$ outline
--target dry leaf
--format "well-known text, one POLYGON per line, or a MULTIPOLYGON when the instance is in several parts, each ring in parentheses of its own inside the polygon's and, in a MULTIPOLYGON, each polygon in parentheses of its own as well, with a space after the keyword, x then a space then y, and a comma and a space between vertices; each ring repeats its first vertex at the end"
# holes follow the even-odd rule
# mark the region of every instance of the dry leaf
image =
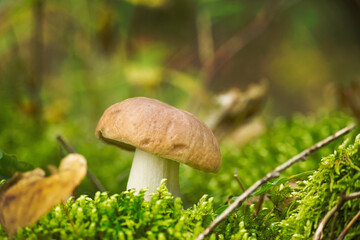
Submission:
POLYGON ((68 154, 61 162, 57 173, 46 178, 43 169, 37 169, 24 173, 17 173, 5 184, 0 188, 0 221, 10 237, 16 232, 18 228, 33 224, 46 214, 62 200, 66 200, 72 193, 75 188, 82 180, 85 177, 87 169, 85 158, 79 154, 68 154))
POLYGON ((267 95, 268 85, 267 80, 263 79, 259 84, 250 85, 246 91, 242 91, 237 88, 233 88, 224 93, 217 96, 216 101, 218 105, 217 109, 214 109, 212 113, 208 117, 206 121, 207 125, 212 129, 217 139, 221 141, 249 121, 259 114, 263 107, 266 100, 267 95))

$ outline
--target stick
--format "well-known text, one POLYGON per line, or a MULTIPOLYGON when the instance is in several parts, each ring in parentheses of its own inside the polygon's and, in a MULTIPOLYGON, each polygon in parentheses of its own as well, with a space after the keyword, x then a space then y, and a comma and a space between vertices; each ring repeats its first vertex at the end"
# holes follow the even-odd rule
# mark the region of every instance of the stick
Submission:
POLYGON ((227 199, 226 204, 231 205, 230 199, 231 200, 233 196, 231 194, 227 199))
POLYGON ((239 178, 237 172, 237 168, 234 175, 235 180, 236 179, 240 186, 243 192, 245 192, 246 191, 242 183, 239 178))
POLYGON ((76 152, 73 147, 69 145, 61 135, 59 135, 58 134, 57 139, 59 142, 65 149, 67 151, 70 153, 76 153, 76 152))
POLYGON ((273 21, 276 16, 283 10, 288 8, 298 1, 279 0, 277 1, 273 1, 266 4, 261 9, 251 21, 249 24, 242 28, 240 32, 237 33, 230 38, 226 41, 219 47, 215 51, 213 60, 211 59, 208 61, 214 61, 213 66, 213 72, 210 73, 212 77, 216 73, 239 52, 263 34, 268 27, 273 21))
MULTIPOLYGON (((89 179, 96 188, 98 191, 105 192, 105 189, 101 183, 91 171, 87 167, 87 175, 89 179)), ((58 134, 57 139, 62 146, 70 153, 75 153, 75 151, 73 147, 69 145, 61 135, 59 135, 58 134)))
POLYGON ((77 237, 79 237, 79 235, 73 222, 71 218, 70 217, 69 213, 63 201, 61 201, 61 205, 71 225, 73 229, 73 230, 77 237))
POLYGON ((330 237, 329 235, 329 240, 334 240, 335 235, 335 231, 336 223, 339 213, 337 211, 334 215, 331 226, 330 237))
POLYGON ((323 235, 323 230, 325 227, 327 223, 331 218, 341 207, 346 201, 351 200, 355 198, 359 198, 360 196, 360 192, 355 192, 347 195, 346 196, 344 192, 342 194, 341 192, 340 198, 338 202, 324 217, 320 222, 313 237, 313 240, 318 240, 322 239, 323 235))
MULTIPOLYGON (((243 192, 247 191, 245 189, 245 188, 239 178, 238 174, 237 173, 237 168, 234 175, 235 180, 236 179, 240 186, 243 192)), ((248 198, 247 201, 250 206, 251 204, 251 202, 248 198)))
POLYGON ((256 218, 261 209, 265 199, 265 194, 261 194, 257 204, 256 210, 253 216, 254 220, 256 218))
POLYGON ((196 18, 197 33, 198 47, 198 53, 201 64, 201 71, 203 75, 204 79, 204 86, 207 87, 209 86, 208 80, 209 82, 211 80, 211 76, 208 75, 213 71, 214 65, 214 43, 212 29, 211 16, 208 10, 204 9, 199 6, 198 7, 196 18))
POLYGON ((343 240, 345 236, 350 228, 357 220, 360 216, 360 210, 352 219, 345 228, 340 234, 337 238, 336 240, 343 240))
POLYGON ((301 160, 305 160, 308 155, 317 150, 323 147, 338 138, 346 134, 355 128, 354 124, 346 127, 335 133, 334 135, 330 136, 314 145, 288 160, 288 161, 277 167, 273 171, 269 173, 261 179, 256 182, 250 187, 242 194, 223 212, 200 234, 199 234, 195 240, 201 240, 208 236, 217 225, 221 222, 232 212, 249 196, 257 190, 257 189, 268 181, 274 178, 279 177, 280 173, 293 165, 301 160))

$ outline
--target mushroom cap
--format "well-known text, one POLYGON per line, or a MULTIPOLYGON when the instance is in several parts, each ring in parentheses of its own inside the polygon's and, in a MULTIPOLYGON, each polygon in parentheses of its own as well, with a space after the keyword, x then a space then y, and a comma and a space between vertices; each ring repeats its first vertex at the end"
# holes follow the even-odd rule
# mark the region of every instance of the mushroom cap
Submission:
POLYGON ((143 97, 134 97, 115 104, 106 109, 99 121, 95 131, 95 135, 106 143, 115 145, 121 148, 129 150, 134 150, 138 148, 142 150, 164 158, 187 164, 192 167, 199 170, 209 172, 217 172, 221 166, 221 155, 218 143, 213 133, 206 125, 193 115, 185 111, 176 108, 157 100, 143 97))

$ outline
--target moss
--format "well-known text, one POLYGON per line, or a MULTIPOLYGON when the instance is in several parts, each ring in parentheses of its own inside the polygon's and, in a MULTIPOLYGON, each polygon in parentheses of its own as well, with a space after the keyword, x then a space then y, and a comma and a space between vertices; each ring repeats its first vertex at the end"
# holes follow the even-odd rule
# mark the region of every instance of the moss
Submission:
MULTIPOLYGON (((202 231, 205 225, 209 224, 213 220, 212 199, 205 196, 195 205, 191 208, 184 210, 180 198, 174 199, 167 190, 163 181, 157 193, 153 194, 150 202, 144 201, 144 190, 137 195, 132 191, 126 191, 119 194, 115 194, 110 196, 106 193, 97 192, 93 199, 87 196, 83 195, 76 199, 72 198, 66 202, 65 207, 69 213, 70 218, 74 224, 73 228, 63 209, 60 205, 55 208, 46 216, 39 221, 36 225, 20 229, 14 239, 126 239, 192 239, 193 233, 202 231)), ((1 236, 5 236, 4 231, 1 236)))
MULTIPOLYGON (((350 117, 340 113, 333 113, 314 116, 295 115, 290 119, 279 118, 274 122, 267 123, 267 129, 265 133, 242 147, 236 146, 221 146, 223 162, 221 170, 216 174, 209 174, 200 172, 185 166, 180 169, 181 182, 180 183, 185 204, 189 202, 194 203, 205 193, 215 197, 214 202, 216 206, 225 202, 228 196, 234 196, 239 195, 242 191, 238 183, 233 176, 236 171, 245 188, 247 188, 271 171, 276 166, 288 160, 288 159, 353 122, 350 117)), ((306 161, 298 163, 285 171, 281 176, 286 177, 302 173, 306 171, 316 170, 319 166, 321 158, 332 153, 334 150, 346 138, 342 137, 310 155, 306 161)), ((352 132, 347 136, 353 136, 352 132)))
MULTIPOLYGON (((150 202, 143 201, 144 191, 137 195, 132 191, 126 191, 119 194, 96 193, 93 198, 83 195, 76 199, 72 198, 65 204, 76 230, 76 234, 62 207, 58 206, 33 226, 20 229, 14 239, 186 239, 193 239, 207 227, 227 206, 225 202, 229 195, 241 194, 241 190, 233 177, 234 169, 239 166, 244 166, 239 172, 240 177, 248 186, 280 163, 316 142, 345 126, 350 119, 326 115, 319 123, 297 116, 291 121, 280 120, 261 137, 242 149, 232 148, 224 153, 224 168, 219 174, 209 179, 208 175, 201 176, 197 173, 185 171, 192 183, 186 191, 187 200, 190 189, 195 197, 200 195, 196 204, 187 208, 179 198, 173 198, 162 183, 157 193, 153 194, 150 202), (215 197, 200 196, 204 193, 212 193, 215 197), (248 169, 255 169, 254 173, 250 173, 248 169)), ((244 204, 231 214, 216 228, 208 239, 311 239, 319 222, 324 216, 337 202, 342 191, 349 193, 360 190, 360 135, 356 138, 351 136, 343 144, 336 148, 340 140, 322 149, 298 167, 290 169, 278 179, 263 186, 254 195, 266 194, 267 200, 255 218, 256 205, 248 205, 244 204), (292 187, 293 180, 298 180, 297 185, 292 187), (295 197, 294 201, 286 201, 295 197), (329 156, 324 157, 319 161, 324 154, 329 156)), ((350 220, 360 209, 360 199, 355 199, 344 204, 340 211, 334 234, 338 235, 350 220)), ((360 225, 354 225, 345 239, 357 239, 360 235, 360 225)), ((0 229, 0 239, 7 239, 4 231, 0 229)), ((326 239, 329 235, 329 226, 324 233, 326 239)))
MULTIPOLYGON (((320 168, 305 181, 301 183, 301 187, 299 191, 294 193, 297 197, 297 207, 291 211, 290 216, 281 222, 281 231, 282 239, 310 239, 313 235, 319 223, 328 211, 336 205, 342 192, 348 193, 360 191, 360 135, 358 135, 355 140, 354 144, 350 144, 349 140, 345 141, 334 153, 322 159, 320 168)), ((360 199, 355 199, 345 203, 340 210, 334 230, 335 237, 339 235, 346 225, 355 215, 360 209, 360 199)), ((351 228, 346 239, 357 239, 360 235, 360 226, 359 224, 351 228)), ((324 231, 324 238, 329 238, 330 228, 330 224, 328 224, 324 231)))

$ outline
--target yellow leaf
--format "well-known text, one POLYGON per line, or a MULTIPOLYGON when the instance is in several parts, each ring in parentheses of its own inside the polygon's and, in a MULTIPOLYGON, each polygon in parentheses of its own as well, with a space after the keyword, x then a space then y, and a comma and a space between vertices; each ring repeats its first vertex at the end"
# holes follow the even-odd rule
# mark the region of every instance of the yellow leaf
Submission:
POLYGON ((75 188, 82 180, 86 176, 87 166, 85 158, 79 154, 70 154, 61 161, 58 173, 52 175, 44 178, 45 174, 42 169, 37 169, 24 173, 17 173, 5 184, 0 189, 0 221, 10 237, 21 227, 32 225, 47 213, 62 200, 66 200, 72 193, 75 188))

